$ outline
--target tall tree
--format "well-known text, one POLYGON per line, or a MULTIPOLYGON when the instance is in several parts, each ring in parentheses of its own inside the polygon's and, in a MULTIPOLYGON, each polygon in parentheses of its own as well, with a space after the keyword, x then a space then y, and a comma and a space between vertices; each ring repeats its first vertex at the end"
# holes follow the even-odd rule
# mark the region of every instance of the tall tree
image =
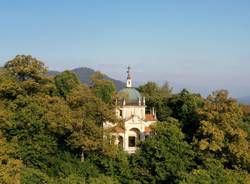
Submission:
POLYGON ((222 90, 215 92, 211 95, 206 100, 203 108, 199 109, 199 114, 201 118, 197 132, 194 138, 194 143, 197 147, 200 150, 207 156, 212 156, 218 159, 228 168, 240 168, 249 170, 250 162, 250 143, 247 139, 247 133, 239 127, 242 120, 243 116, 241 109, 238 104, 233 98, 229 98, 228 91, 222 90))
POLYGON ((67 101, 72 109, 74 114, 73 118, 74 118, 73 130, 72 134, 68 137, 68 144, 73 148, 80 150, 82 157, 82 161, 85 154, 90 151, 97 150, 104 150, 104 140, 103 122, 107 121, 115 123, 116 119, 112 110, 108 105, 103 102, 97 97, 93 94, 89 87, 85 85, 82 85, 75 88, 69 93, 67 97, 67 101))
POLYGON ((64 97, 66 97, 69 92, 74 88, 79 85, 80 85, 80 81, 77 77, 75 73, 69 71, 65 71, 55 76, 55 83, 60 94, 61 95, 64 97))
POLYGON ((9 76, 10 75, 11 79, 15 78, 14 83, 12 79, 12 81, 15 85, 13 86, 19 87, 23 89, 23 93, 30 95, 31 94, 40 93, 38 92, 46 93, 51 95, 51 94, 55 93, 55 87, 51 78, 45 75, 47 73, 47 69, 44 65, 44 63, 28 55, 29 56, 23 55, 17 55, 15 58, 7 62, 4 67, 8 72, 9 76))
POLYGON ((190 92, 185 89, 184 88, 181 92, 170 97, 167 103, 168 106, 171 110, 171 116, 177 119, 181 122, 183 126, 182 128, 183 132, 188 136, 186 137, 189 142, 193 140, 193 136, 196 132, 198 128, 199 117, 198 113, 198 109, 203 106, 204 101, 202 97, 199 95, 190 93, 190 92))
POLYGON ((113 82, 105 79, 105 75, 104 75, 100 72, 96 72, 92 75, 91 80, 91 87, 95 95, 101 99, 104 102, 108 104, 112 104, 111 103, 114 97, 116 89, 115 90, 115 86, 113 82))
POLYGON ((181 179, 182 175, 188 171, 193 164, 192 162, 194 154, 192 150, 190 145, 184 140, 184 135, 181 131, 179 122, 176 119, 170 118, 165 122, 159 122, 154 126, 152 127, 152 131, 151 136, 146 139, 145 142, 141 143, 140 149, 138 151, 135 156, 135 164, 134 168, 139 181, 143 183, 177 183, 181 179))
POLYGON ((156 84, 157 83, 151 82, 149 82, 144 85, 143 85, 138 88, 139 90, 146 99, 147 111, 150 111, 153 107, 154 109, 155 107, 158 120, 161 121, 167 120, 171 113, 171 111, 167 105, 168 98, 170 97, 172 93, 172 89, 170 88, 168 83, 166 83, 161 87, 156 84))
POLYGON ((45 68, 44 63, 29 55, 18 55, 12 60, 7 62, 4 67, 10 72, 12 76, 14 76, 17 80, 22 81, 29 80, 27 79, 32 79, 36 81, 40 81, 43 78, 47 71, 47 68, 45 68))

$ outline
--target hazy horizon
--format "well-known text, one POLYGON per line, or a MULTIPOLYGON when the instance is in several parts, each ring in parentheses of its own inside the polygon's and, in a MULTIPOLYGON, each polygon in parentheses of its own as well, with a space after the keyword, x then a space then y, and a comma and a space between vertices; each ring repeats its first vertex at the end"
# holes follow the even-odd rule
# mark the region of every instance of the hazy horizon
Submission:
POLYGON ((13 58, 18 54, 29 54, 45 62, 50 70, 62 70, 80 67, 88 67, 99 70, 112 77, 124 81, 126 66, 130 65, 132 69, 134 80, 140 83, 144 83, 148 81, 154 81, 161 83, 168 81, 175 89, 182 88, 187 88, 195 92, 199 92, 205 95, 217 89, 227 89, 234 97, 249 96, 250 92, 249 80, 250 76, 250 13, 249 9, 250 1, 244 0, 236 1, 230 0, 214 1, 200 1, 196 0, 186 1, 149 1, 145 0, 131 1, 110 0, 104 1, 97 0, 75 1, 50 1, 46 0, 37 2, 29 0, 8 2, 10 1, 0 0, 0 65, 13 58))

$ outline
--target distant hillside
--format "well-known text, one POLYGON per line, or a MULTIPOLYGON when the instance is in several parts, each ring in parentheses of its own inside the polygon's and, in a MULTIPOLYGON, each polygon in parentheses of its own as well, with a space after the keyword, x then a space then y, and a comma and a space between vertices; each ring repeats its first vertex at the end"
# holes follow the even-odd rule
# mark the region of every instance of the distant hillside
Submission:
POLYGON ((250 104, 250 96, 245 96, 247 97, 242 97, 237 99, 239 103, 246 104, 250 104))
MULTIPOLYGON (((77 68, 72 70, 72 72, 76 73, 82 83, 89 84, 90 84, 90 79, 91 77, 95 72, 96 71, 90 68, 84 67, 80 67, 82 68, 77 68)), ((104 74, 105 75, 105 79, 113 81, 115 85, 117 90, 121 90, 125 85, 125 83, 121 81, 111 78, 104 74)), ((49 70, 48 75, 53 76, 54 76, 60 73, 61 72, 55 71, 50 71, 49 70)))
POLYGON ((54 76, 60 73, 61 72, 55 71, 48 71, 48 75, 50 76, 54 76))

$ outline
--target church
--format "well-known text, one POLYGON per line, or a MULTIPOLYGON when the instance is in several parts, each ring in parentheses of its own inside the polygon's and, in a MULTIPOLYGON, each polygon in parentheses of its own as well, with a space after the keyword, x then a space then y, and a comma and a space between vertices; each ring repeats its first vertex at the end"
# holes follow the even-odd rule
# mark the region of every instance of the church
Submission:
POLYGON ((104 128, 113 128, 112 134, 115 140, 115 144, 120 145, 126 152, 130 153, 135 153, 136 149, 136 145, 137 141, 143 141, 149 135, 151 130, 149 126, 158 121, 157 120, 155 109, 152 109, 147 115, 146 110, 146 101, 144 97, 133 87, 132 78, 130 72, 130 67, 128 67, 127 76, 126 87, 120 91, 119 90, 118 96, 119 96, 116 102, 115 112, 117 117, 122 121, 122 128, 114 124, 107 122, 104 123, 104 128))

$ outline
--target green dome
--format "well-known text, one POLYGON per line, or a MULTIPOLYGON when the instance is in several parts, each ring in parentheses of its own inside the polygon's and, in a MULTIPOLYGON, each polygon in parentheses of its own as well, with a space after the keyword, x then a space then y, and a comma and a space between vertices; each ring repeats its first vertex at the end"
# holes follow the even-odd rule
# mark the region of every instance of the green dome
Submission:
POLYGON ((127 105, 135 105, 136 103, 136 106, 139 102, 139 99, 141 99, 141 95, 140 94, 136 89, 131 87, 132 88, 125 88, 120 91, 119 90, 119 95, 124 99, 125 99, 127 105))

